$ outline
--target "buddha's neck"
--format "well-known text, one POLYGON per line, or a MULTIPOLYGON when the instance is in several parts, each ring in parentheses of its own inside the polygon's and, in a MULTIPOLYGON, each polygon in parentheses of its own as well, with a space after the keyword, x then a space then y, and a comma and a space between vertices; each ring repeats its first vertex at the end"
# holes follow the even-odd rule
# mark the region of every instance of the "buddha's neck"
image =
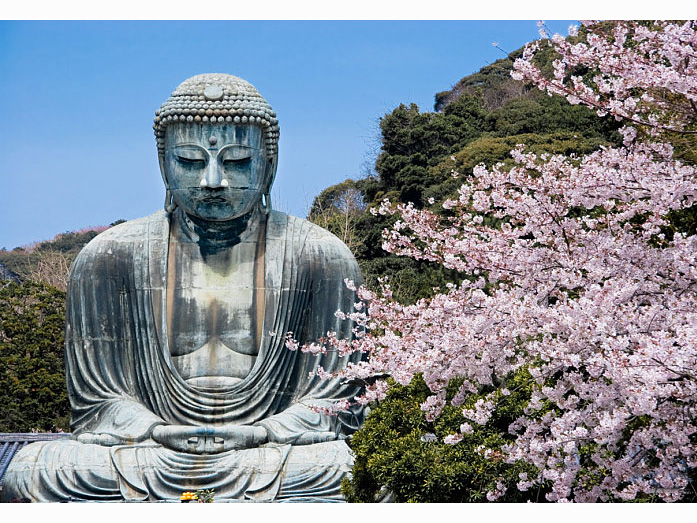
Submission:
POLYGON ((204 220, 200 218, 186 214, 179 208, 174 213, 175 228, 181 238, 198 244, 202 247, 206 246, 218 249, 235 245, 257 233, 263 219, 263 213, 257 205, 250 213, 234 219, 220 222, 204 220))

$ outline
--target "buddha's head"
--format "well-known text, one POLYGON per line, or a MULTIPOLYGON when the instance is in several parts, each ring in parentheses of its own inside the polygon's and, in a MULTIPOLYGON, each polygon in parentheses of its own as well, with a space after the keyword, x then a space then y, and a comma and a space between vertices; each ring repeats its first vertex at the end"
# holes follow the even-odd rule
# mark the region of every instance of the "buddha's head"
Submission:
POLYGON ((275 113, 252 85, 237 77, 225 74, 203 74, 189 78, 178 87, 156 113, 154 129, 156 137, 161 171, 167 191, 165 206, 167 212, 179 207, 189 215, 205 220, 219 222, 231 220, 248 214, 258 206, 268 211, 270 204, 269 193, 276 172, 279 128, 275 113))

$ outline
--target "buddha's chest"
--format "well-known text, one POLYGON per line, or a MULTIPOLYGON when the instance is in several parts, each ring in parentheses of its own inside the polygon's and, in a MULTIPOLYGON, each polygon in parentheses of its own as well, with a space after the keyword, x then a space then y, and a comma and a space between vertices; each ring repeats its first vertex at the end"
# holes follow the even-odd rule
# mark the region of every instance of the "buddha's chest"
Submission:
POLYGON ((203 256, 194 244, 177 245, 168 270, 167 313, 169 347, 175 366, 183 378, 193 384, 205 386, 227 386, 245 377, 254 365, 259 348, 259 329, 262 318, 258 318, 259 310, 259 300, 263 300, 263 288, 259 288, 258 270, 254 245, 244 244, 214 255, 203 256))

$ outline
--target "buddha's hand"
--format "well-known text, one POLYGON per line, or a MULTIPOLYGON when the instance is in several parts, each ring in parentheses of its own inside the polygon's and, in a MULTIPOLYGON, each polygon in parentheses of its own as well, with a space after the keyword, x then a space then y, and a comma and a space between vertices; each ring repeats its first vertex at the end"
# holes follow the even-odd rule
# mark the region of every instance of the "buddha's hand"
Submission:
POLYGON ((152 433, 152 439, 166 447, 171 449, 194 454, 213 454, 231 450, 236 450, 257 447, 269 440, 267 432, 263 427, 238 425, 207 426, 160 425, 153 428, 152 433))

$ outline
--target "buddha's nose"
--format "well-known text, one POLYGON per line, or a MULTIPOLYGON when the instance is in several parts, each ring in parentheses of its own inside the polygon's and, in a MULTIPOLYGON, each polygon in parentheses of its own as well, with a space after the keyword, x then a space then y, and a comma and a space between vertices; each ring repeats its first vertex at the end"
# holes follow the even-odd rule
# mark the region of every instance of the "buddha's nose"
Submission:
POLYGON ((214 161, 210 161, 200 182, 200 186, 213 189, 220 188, 228 187, 228 181, 224 177, 222 168, 214 161))

